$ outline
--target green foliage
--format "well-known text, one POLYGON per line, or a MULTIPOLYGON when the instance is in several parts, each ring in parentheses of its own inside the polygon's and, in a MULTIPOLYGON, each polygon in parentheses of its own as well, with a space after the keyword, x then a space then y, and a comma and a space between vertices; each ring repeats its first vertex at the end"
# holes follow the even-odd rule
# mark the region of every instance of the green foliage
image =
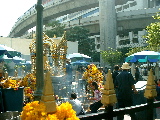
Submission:
POLYGON ((137 52, 143 51, 146 50, 156 51, 160 51, 160 14, 159 14, 160 12, 159 12, 154 16, 152 17, 158 21, 158 22, 151 23, 151 24, 146 27, 147 34, 144 36, 142 37, 146 39, 146 42, 148 45, 144 47, 138 47, 130 49, 130 50, 126 55, 128 56, 137 52))
POLYGON ((82 27, 74 26, 76 27, 71 27, 69 31, 67 31, 67 36, 66 34, 67 40, 75 42, 75 41, 82 42, 86 40, 87 39, 88 39, 89 34, 89 30, 86 29, 82 27))
POLYGON ((121 65, 122 64, 127 56, 126 53, 128 53, 130 49, 130 47, 126 47, 122 48, 116 49, 121 52, 120 61, 121 65))
POLYGON ((48 36, 51 38, 54 37, 55 34, 57 37, 61 37, 63 35, 64 31, 65 25, 64 25, 60 23, 58 22, 60 21, 54 21, 52 22, 47 24, 46 27, 50 27, 53 29, 49 30, 45 30, 47 31, 45 32, 47 35, 48 36))
POLYGON ((146 43, 147 42, 150 46, 155 46, 156 47, 160 46, 160 13, 159 15, 160 11, 159 13, 156 14, 158 15, 153 16, 153 18, 158 20, 158 22, 152 23, 146 27, 147 33, 147 35, 143 37, 147 39, 146 43))
POLYGON ((68 41, 74 41, 72 42, 78 41, 78 52, 89 56, 93 58, 93 62, 95 60, 96 62, 97 58, 94 57, 99 55, 98 54, 95 50, 95 41, 93 39, 89 39, 89 30, 86 29, 82 27, 75 26, 75 27, 70 28, 69 32, 68 30, 66 36, 66 37, 68 41))
POLYGON ((110 64, 113 68, 113 64, 114 65, 120 62, 120 57, 121 59, 122 52, 119 51, 109 47, 109 49, 105 51, 101 51, 101 53, 100 53, 102 57, 103 61, 109 63, 109 66, 110 64))

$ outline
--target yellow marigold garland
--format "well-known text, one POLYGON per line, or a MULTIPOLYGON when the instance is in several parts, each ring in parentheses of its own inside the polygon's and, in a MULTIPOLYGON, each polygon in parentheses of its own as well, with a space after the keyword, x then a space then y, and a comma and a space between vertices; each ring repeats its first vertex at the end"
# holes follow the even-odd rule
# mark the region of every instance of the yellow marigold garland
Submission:
POLYGON ((30 98, 30 100, 33 100, 33 96, 34 98, 33 93, 33 92, 31 88, 29 87, 25 87, 24 89, 24 93, 26 98, 30 98))
POLYGON ((72 105, 69 102, 63 103, 59 106, 57 106, 57 112, 53 114, 47 114, 45 111, 45 105, 41 103, 38 102, 40 101, 34 101, 30 103, 27 103, 25 107, 24 107, 22 112, 21 115, 21 120, 78 120, 80 119, 76 116, 76 112, 72 109, 72 105))
POLYGON ((6 80, 3 80, 0 85, 1 87, 2 85, 3 89, 10 88, 14 88, 14 90, 18 90, 18 87, 20 87, 21 81, 19 80, 14 80, 10 78, 6 80))
POLYGON ((101 83, 103 81, 103 77, 104 77, 102 74, 94 64, 90 64, 89 66, 88 64, 88 67, 84 73, 83 72, 83 77, 81 78, 86 79, 87 79, 87 81, 89 84, 93 82, 101 83))

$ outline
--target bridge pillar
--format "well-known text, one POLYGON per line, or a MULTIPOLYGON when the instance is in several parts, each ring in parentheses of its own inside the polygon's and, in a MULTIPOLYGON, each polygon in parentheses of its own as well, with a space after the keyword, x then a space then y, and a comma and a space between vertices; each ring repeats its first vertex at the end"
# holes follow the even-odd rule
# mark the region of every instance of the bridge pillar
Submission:
MULTIPOLYGON (((116 27, 116 15, 115 4, 115 0, 99 0, 99 16, 100 32, 100 39, 101 43, 100 46, 100 50, 102 50, 103 51, 108 49, 108 47, 114 48, 115 50, 116 46, 116 30, 117 32, 116 27)), ((104 66, 103 60, 102 59, 100 60, 101 66, 104 66)))

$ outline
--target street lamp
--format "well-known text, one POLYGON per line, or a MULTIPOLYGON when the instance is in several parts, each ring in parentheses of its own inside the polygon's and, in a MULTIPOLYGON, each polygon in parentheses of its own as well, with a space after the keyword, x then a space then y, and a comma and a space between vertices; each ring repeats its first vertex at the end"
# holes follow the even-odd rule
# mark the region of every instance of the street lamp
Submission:
POLYGON ((37 17, 36 32, 36 90, 34 95, 34 99, 39 101, 41 98, 43 89, 44 79, 43 64, 43 11, 42 0, 37 0, 36 11, 37 9, 37 17))

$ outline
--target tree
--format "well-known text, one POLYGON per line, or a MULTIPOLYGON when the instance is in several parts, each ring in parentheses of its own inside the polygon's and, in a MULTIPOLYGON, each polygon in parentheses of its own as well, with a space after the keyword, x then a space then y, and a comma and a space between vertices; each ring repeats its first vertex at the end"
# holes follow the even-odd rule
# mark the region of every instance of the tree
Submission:
POLYGON ((121 59, 122 52, 119 51, 109 47, 109 49, 105 51, 101 51, 101 55, 104 62, 106 62, 113 68, 114 65, 119 63, 120 61, 120 57, 121 59))
POLYGON ((130 47, 126 47, 122 48, 118 48, 117 51, 121 52, 119 64, 120 62, 122 64, 125 60, 126 56, 127 57, 126 53, 128 53, 130 49, 130 47))
POLYGON ((58 22, 60 21, 54 21, 52 22, 47 24, 46 27, 51 27, 51 30, 46 30, 46 32, 45 32, 47 35, 48 36, 51 38, 55 35, 58 37, 61 37, 64 33, 64 31, 65 25, 64 25, 60 23, 58 22))
POLYGON ((155 51, 159 51, 160 49, 160 13, 159 15, 160 12, 158 12, 157 15, 153 16, 154 19, 158 20, 158 22, 152 23, 146 27, 147 33, 148 34, 143 37, 146 38, 146 43, 147 43, 150 45, 148 46, 155 49, 155 51))
POLYGON ((142 37, 145 39, 146 39, 146 43, 149 45, 146 46, 138 47, 130 49, 130 50, 126 55, 128 56, 137 52, 139 52, 145 50, 160 51, 160 14, 159 14, 160 12, 159 12, 154 16, 152 17, 158 21, 153 23, 152 23, 146 27, 147 34, 142 37))
POLYGON ((72 42, 78 41, 78 52, 84 54, 88 55, 89 56, 94 60, 92 61, 97 60, 95 57, 98 54, 95 49, 95 41, 93 39, 89 39, 89 30, 86 29, 82 27, 74 26, 76 27, 71 27, 69 31, 68 29, 66 36, 68 41, 74 41, 72 42))

